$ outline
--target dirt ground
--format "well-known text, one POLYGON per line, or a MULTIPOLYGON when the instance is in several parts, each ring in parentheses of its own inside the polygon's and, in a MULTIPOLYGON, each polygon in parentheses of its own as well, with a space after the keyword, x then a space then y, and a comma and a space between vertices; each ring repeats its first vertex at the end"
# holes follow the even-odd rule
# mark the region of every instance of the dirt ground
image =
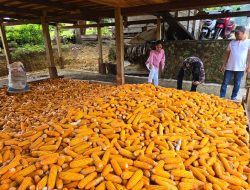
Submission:
MULTIPOLYGON (((98 51, 97 42, 86 42, 82 44, 74 44, 64 45, 62 49, 63 61, 66 69, 73 69, 89 71, 98 71, 98 59, 99 55, 98 51)), ((47 64, 45 51, 41 53, 31 54, 26 54, 22 56, 19 60, 14 60, 17 61, 21 61, 24 65, 28 73, 29 72, 34 72, 42 70, 47 68, 47 64)), ((0 54, 0 76, 6 76, 8 73, 5 57, 3 54, 0 54)), ((106 43, 103 43, 103 58, 104 62, 108 62, 108 55, 110 44, 106 43)), ((55 63, 59 66, 58 54, 56 49, 55 48, 53 49, 54 53, 55 63)))
MULTIPOLYGON (((63 57, 66 69, 75 69, 91 71, 98 71, 98 57, 99 59, 98 47, 96 43, 88 43, 90 44, 76 45, 71 45, 69 50, 65 51, 63 57)), ((108 54, 110 45, 104 42, 103 47, 103 60, 104 62, 108 62, 108 54)))

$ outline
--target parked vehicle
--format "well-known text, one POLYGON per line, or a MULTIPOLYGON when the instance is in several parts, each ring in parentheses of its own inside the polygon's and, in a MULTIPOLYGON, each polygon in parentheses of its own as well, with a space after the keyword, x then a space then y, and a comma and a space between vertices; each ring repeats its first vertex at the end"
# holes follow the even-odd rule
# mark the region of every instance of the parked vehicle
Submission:
MULTIPOLYGON (((220 37, 224 39, 227 39, 231 37, 231 33, 232 33, 235 26, 234 20, 233 22, 230 17, 224 17, 226 18, 221 18, 213 20, 209 19, 204 20, 203 23, 200 33, 199 38, 199 40, 206 39, 217 39, 220 37)), ((227 9, 229 10, 215 11, 206 12, 209 14, 216 14, 223 13, 227 13, 231 10, 227 9)))
POLYGON ((227 17, 218 19, 217 20, 215 28, 214 39, 218 39, 220 37, 224 39, 229 39, 231 37, 231 33, 233 32, 235 25, 234 21, 232 21, 230 17, 227 17))
POLYGON ((208 39, 212 39, 214 37, 216 22, 216 20, 207 19, 203 21, 203 23, 199 37, 199 40, 208 39))

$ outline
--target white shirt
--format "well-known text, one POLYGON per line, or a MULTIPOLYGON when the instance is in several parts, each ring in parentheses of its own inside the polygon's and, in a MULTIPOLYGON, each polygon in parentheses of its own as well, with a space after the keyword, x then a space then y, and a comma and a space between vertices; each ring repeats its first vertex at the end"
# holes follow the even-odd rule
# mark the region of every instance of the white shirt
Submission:
POLYGON ((230 53, 226 68, 226 70, 235 71, 245 71, 246 67, 248 54, 248 50, 250 49, 250 40, 248 39, 244 40, 234 40, 230 42, 228 46, 228 50, 230 50, 230 53))

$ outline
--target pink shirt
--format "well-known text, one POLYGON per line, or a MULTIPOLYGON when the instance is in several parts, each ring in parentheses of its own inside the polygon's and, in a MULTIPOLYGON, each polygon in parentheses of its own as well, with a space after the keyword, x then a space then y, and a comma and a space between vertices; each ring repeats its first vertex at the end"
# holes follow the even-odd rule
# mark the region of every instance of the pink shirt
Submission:
POLYGON ((162 69, 164 68, 165 64, 165 53, 163 49, 162 48, 160 52, 158 52, 155 50, 151 50, 150 53, 149 57, 146 62, 146 64, 150 64, 157 68, 160 68, 160 65, 162 69))

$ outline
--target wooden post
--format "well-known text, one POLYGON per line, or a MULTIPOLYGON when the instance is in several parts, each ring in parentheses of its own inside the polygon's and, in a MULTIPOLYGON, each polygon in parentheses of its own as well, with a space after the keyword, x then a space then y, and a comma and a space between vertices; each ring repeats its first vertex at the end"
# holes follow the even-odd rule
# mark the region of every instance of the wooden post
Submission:
POLYGON ((116 38, 116 58, 117 74, 116 76, 117 84, 123 84, 125 83, 124 70, 124 47, 123 30, 123 21, 121 13, 121 8, 115 8, 115 28, 116 34, 115 32, 116 38))
POLYGON ((177 18, 178 16, 178 11, 175 11, 174 17, 177 18))
POLYGON ((161 40, 161 18, 159 17, 157 17, 157 29, 156 38, 157 40, 161 40))
POLYGON ((1 22, 0 26, 1 30, 0 28, 0 33, 2 41, 3 47, 4 47, 4 51, 7 63, 7 64, 11 64, 12 63, 11 58, 11 56, 9 48, 7 39, 6 34, 5 28, 2 24, 1 22))
POLYGON ((43 35, 45 43, 45 47, 46 53, 48 64, 50 78, 56 78, 58 77, 57 70, 55 66, 54 60, 52 47, 51 42, 51 40, 49 30, 49 26, 47 21, 46 23, 45 16, 43 16, 42 18, 41 16, 41 21, 43 33, 43 35))
MULTIPOLYGON (((187 31, 189 31, 190 21, 188 19, 187 24, 187 31)), ((188 16, 190 16, 190 10, 188 10, 188 16)))
POLYGON ((247 110, 250 111, 250 87, 247 87, 246 98, 246 102, 247 110))
MULTIPOLYGON (((196 20, 193 20, 192 31, 192 35, 195 36, 196 24, 196 20)), ((194 10, 194 17, 196 15, 198 11, 196 10, 194 10)))
MULTIPOLYGON (((82 33, 80 32, 82 32, 81 28, 75 28, 75 34, 76 44, 82 44, 82 38, 81 37, 82 33)), ((81 25, 79 24, 83 23, 81 21, 77 21, 77 24, 81 25)))
POLYGON ((59 60, 59 64, 61 69, 64 69, 63 57, 62 56, 61 43, 60 28, 58 22, 56 25, 55 32, 56 38, 57 48, 59 60))
POLYGON ((106 69, 104 64, 103 63, 103 59, 102 44, 102 35, 101 31, 100 20, 99 20, 97 28, 98 40, 98 47, 99 57, 98 61, 99 71, 100 74, 106 74, 106 69))

